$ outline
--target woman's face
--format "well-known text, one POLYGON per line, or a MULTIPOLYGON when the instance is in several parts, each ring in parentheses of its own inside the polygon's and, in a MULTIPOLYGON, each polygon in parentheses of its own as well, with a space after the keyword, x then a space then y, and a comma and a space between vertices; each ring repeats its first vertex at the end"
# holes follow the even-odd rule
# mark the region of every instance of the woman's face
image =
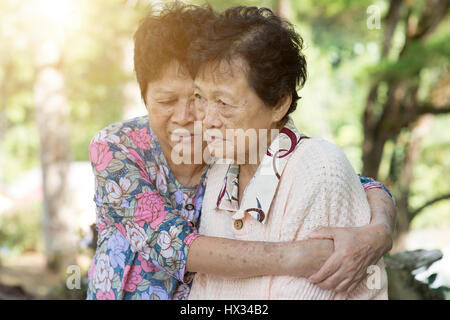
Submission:
MULTIPOLYGON (((210 63, 202 67, 195 80, 194 87, 196 117, 203 121, 204 136, 212 155, 221 158, 249 161, 255 155, 265 151, 268 146, 258 151, 256 147, 264 139, 268 139, 267 131, 276 127, 281 118, 277 109, 266 106, 249 84, 245 72, 248 64, 242 59, 234 59, 228 62, 224 61, 217 63, 210 63), (242 130, 228 130, 230 129, 244 129, 242 130)), ((264 142, 270 144, 270 140, 264 142)))
POLYGON ((193 90, 193 80, 186 68, 175 60, 168 64, 159 80, 152 81, 148 84, 146 97, 150 126, 157 136, 162 149, 166 155, 171 155, 172 148, 185 144, 187 147, 182 150, 189 150, 193 151, 194 133, 193 90))

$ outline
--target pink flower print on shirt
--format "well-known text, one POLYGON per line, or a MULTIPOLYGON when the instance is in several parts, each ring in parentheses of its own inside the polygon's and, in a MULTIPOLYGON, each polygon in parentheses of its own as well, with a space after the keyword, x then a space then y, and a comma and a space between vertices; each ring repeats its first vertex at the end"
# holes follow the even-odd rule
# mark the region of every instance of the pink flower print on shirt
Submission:
POLYGON ((150 226, 154 231, 158 225, 162 223, 167 215, 169 213, 165 210, 164 205, 165 203, 158 192, 154 191, 151 191, 138 194, 134 197, 137 199, 137 206, 135 210, 136 223, 143 227, 146 222, 150 223, 150 226))
POLYGON ((101 221, 102 222, 97 222, 96 225, 97 230, 98 234, 102 234, 105 229, 106 231, 107 225, 106 227, 106 223, 105 223, 101 221))
POLYGON ((194 233, 190 233, 189 235, 185 237, 184 242, 186 245, 191 246, 191 245, 196 238, 200 236, 199 234, 194 233))
MULTIPOLYGON (((139 285, 143 278, 142 279, 141 273, 142 269, 140 265, 132 265, 131 269, 129 271, 124 285, 123 288, 124 291, 132 292, 136 291, 137 286, 139 285)), ((127 264, 126 268, 129 267, 127 264)))
POLYGON ((126 134, 138 148, 148 150, 150 149, 150 145, 149 143, 151 139, 151 137, 147 132, 147 128, 144 127, 144 128, 126 132, 126 134))
POLYGON ((147 273, 156 271, 160 270, 159 268, 144 258, 139 254, 138 255, 138 260, 140 261, 142 269, 145 271, 143 272, 147 272, 147 273))
POLYGON ((131 265, 127 265, 129 264, 125 265, 124 271, 123 272, 121 284, 121 288, 124 289, 125 287, 126 282, 127 282, 131 267, 131 265))
POLYGON ((127 233, 123 224, 119 223, 116 223, 115 226, 119 231, 122 235, 126 237, 127 235, 127 233))
POLYGON ((115 295, 113 289, 111 289, 107 292, 104 292, 100 290, 97 290, 96 295, 96 299, 99 300, 115 300, 115 295))
POLYGON ((101 172, 106 169, 113 158, 113 152, 108 150, 110 150, 109 144, 108 146, 107 142, 101 141, 97 141, 99 142, 94 142, 89 145, 89 150, 90 160, 91 162, 95 167, 98 172, 101 172))
POLYGON ((142 178, 143 179, 149 183, 151 184, 147 173, 146 172, 145 164, 144 162, 137 152, 133 149, 128 149, 127 152, 127 158, 129 159, 136 164, 139 168, 139 172, 142 178))

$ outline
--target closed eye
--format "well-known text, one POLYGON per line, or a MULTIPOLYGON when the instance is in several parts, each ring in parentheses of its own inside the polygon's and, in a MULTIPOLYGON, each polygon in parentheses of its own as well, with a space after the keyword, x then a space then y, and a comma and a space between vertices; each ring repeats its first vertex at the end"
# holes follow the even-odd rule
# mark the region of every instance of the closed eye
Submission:
POLYGON ((230 105, 225 102, 219 99, 217 100, 218 104, 219 104, 223 106, 227 106, 230 105))
POLYGON ((178 99, 173 99, 171 100, 157 101, 158 103, 166 105, 175 103, 177 100, 178 99))
POLYGON ((194 103, 197 103, 197 105, 202 106, 204 106, 206 103, 206 99, 201 96, 200 94, 196 93, 194 95, 194 103))

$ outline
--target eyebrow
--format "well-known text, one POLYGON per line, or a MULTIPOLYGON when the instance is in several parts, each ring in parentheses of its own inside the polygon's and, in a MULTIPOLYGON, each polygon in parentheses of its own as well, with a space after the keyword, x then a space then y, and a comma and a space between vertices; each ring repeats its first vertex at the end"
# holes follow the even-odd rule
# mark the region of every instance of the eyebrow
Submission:
MULTIPOLYGON (((223 95, 230 99, 231 99, 232 104, 237 102, 232 94, 226 91, 219 89, 213 91, 213 95, 217 96, 218 95, 223 95)), ((194 84, 194 89, 198 89, 198 90, 202 91, 200 87, 196 84, 194 84)))

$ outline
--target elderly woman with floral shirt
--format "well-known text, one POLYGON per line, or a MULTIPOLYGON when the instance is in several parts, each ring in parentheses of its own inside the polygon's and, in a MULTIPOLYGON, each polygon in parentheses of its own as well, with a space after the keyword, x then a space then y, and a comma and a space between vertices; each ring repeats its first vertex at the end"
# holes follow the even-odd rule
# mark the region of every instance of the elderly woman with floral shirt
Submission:
MULTIPOLYGON (((366 181, 361 176, 361 182, 366 189, 376 187, 367 191, 372 217, 368 226, 346 230, 345 234, 336 229, 326 230, 334 235, 334 240, 268 241, 244 241, 198 235, 198 228, 209 168, 205 163, 176 165, 171 156, 173 147, 180 143, 191 146, 195 153, 193 125, 196 119, 193 110, 193 76, 189 71, 186 53, 191 43, 201 32, 206 22, 217 18, 212 9, 178 4, 167 6, 160 14, 151 13, 142 22, 135 35, 135 70, 148 115, 110 125, 95 135, 89 147, 89 152, 95 178, 96 190, 94 199, 97 209, 97 228, 99 235, 96 252, 89 271, 88 299, 185 299, 189 293, 193 272, 242 277, 277 275, 300 277, 310 276, 320 286, 343 290, 362 280, 359 266, 372 264, 390 249, 393 204, 386 188, 376 181, 366 181), (358 243, 349 240, 348 236, 361 237, 358 243), (182 128, 187 135, 176 135, 182 128), (344 250, 348 258, 343 262, 344 250)), ((195 154, 187 154, 188 159, 195 154)))

